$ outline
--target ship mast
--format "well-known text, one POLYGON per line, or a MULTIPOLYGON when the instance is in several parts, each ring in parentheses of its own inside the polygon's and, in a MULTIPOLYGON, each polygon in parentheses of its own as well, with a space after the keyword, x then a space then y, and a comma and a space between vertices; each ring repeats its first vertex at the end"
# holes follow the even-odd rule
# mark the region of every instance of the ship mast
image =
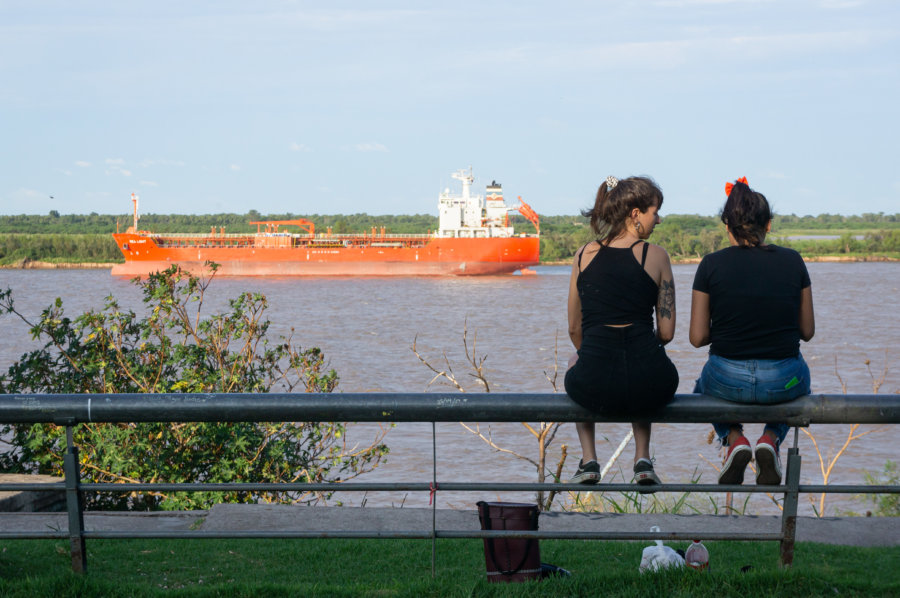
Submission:
POLYGON ((139 218, 138 211, 138 197, 135 193, 131 193, 131 197, 133 204, 133 231, 136 233, 138 230, 138 222, 139 218))
POLYGON ((462 198, 464 203, 467 203, 470 197, 470 187, 474 180, 474 178, 471 165, 468 174, 464 170, 460 170, 451 174, 451 177, 461 181, 463 186, 462 193, 462 198))

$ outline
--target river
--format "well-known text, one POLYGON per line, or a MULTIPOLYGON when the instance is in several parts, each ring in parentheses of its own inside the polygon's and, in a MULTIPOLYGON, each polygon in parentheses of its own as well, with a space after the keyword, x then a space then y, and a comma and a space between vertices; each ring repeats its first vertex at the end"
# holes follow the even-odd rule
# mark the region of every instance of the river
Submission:
MULTIPOLYGON (((536 267, 538 275, 456 278, 221 278, 212 283, 206 309, 224 309, 227 299, 247 290, 263 292, 270 301, 271 334, 278 336, 294 328, 294 339, 304 346, 319 346, 340 376, 339 392, 448 390, 448 386, 428 385, 433 375, 410 350, 416 338, 419 352, 438 367, 447 358, 457 376, 471 392, 477 390, 466 366, 462 341, 464 329, 476 355, 484 358, 487 377, 494 392, 551 392, 547 378, 557 361, 561 370, 572 350, 568 340, 565 309, 569 268, 564 266, 536 267)), ((892 263, 810 263, 817 327, 813 341, 800 347, 811 368, 813 393, 871 392, 880 379, 880 393, 900 393, 900 369, 898 365, 900 326, 888 298, 898 296, 900 265, 892 263)), ((18 309, 33 319, 58 296, 62 298, 69 317, 102 307, 105 295, 114 294, 125 308, 141 309, 140 292, 129 280, 111 277, 107 270, 0 270, 0 288, 12 288, 18 309)), ((512 455, 495 451, 457 424, 437 425, 438 479, 448 481, 534 481, 534 466, 512 455)), ((714 482, 720 449, 707 443, 708 425, 655 425, 652 448, 658 473, 667 482, 714 482)), ((397 424, 386 436, 391 452, 386 463, 363 481, 424 481, 431 476, 431 424, 397 424)), ((855 433, 870 432, 851 443, 838 460, 829 480, 834 483, 863 483, 865 472, 880 473, 887 459, 897 460, 892 427, 861 426, 855 433)), ((680 392, 690 392, 707 354, 690 346, 687 337, 691 283, 697 265, 675 265, 678 326, 675 340, 666 348, 681 374, 680 392)), ((0 371, 4 371, 24 352, 35 345, 22 322, 8 315, 0 317, 0 371)), ((520 423, 491 425, 492 438, 503 448, 531 457, 536 456, 536 442, 520 423)), ((336 497, 347 504, 427 506, 428 495, 347 494, 336 497)), ((848 426, 814 426, 812 430, 827 467, 850 432, 848 426)), ((556 464, 562 443, 570 448, 564 476, 572 474, 580 452, 573 424, 565 424, 550 449, 549 462, 556 464)), ((803 483, 822 483, 820 464, 811 439, 800 433, 803 483)), ((624 424, 599 427, 598 451, 602 461, 608 457, 630 427, 624 424)), ((833 495, 826 498, 826 515, 870 509, 862 499, 833 495)), ((443 492, 438 498, 442 507, 470 507, 476 500, 502 497, 443 492)), ((771 513, 778 509, 766 495, 751 495, 748 512, 771 513)), ((350 436, 361 443, 369 437, 375 424, 360 424, 350 436)), ((631 447, 613 470, 630 474, 631 447)), ((802 496, 801 514, 813 514, 812 503, 802 496)), ((754 441, 761 426, 750 426, 747 435, 754 441)), ((504 500, 521 499, 528 495, 504 496, 504 500)))

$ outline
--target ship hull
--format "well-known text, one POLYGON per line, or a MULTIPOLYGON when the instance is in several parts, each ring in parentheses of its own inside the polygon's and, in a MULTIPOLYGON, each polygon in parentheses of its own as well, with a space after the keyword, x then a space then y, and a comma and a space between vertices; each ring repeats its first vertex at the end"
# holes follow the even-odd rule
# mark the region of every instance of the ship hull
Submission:
POLYGON ((215 247, 216 240, 210 239, 204 243, 194 242, 186 247, 160 247, 153 236, 127 233, 113 235, 127 261, 113 267, 112 274, 119 276, 145 276, 176 264, 193 273, 203 273, 207 260, 221 265, 216 275, 235 276, 455 276, 507 274, 539 263, 539 240, 535 235, 504 238, 433 238, 417 247, 388 247, 371 244, 360 247, 215 247))

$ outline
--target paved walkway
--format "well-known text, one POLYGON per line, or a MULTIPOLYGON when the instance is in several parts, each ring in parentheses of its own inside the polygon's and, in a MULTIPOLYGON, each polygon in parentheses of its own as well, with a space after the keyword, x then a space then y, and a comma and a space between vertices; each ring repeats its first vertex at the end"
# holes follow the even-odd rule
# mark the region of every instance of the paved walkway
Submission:
MULTIPOLYGON (((430 530, 433 516, 431 509, 413 508, 307 507, 283 505, 250 505, 220 504, 207 511, 137 513, 101 512, 85 514, 85 529, 101 531, 200 531, 211 532, 234 531, 242 532, 283 530, 412 531, 430 530)), ((780 532, 781 520, 779 516, 750 516, 593 514, 552 512, 540 515, 541 531, 593 531, 642 532, 657 524, 663 532, 732 532, 737 533, 780 532)), ((857 546, 900 546, 900 518, 859 517, 831 518, 799 517, 797 524, 797 541, 857 546)), ((66 513, 21 513, 0 513, 0 530, 7 532, 27 532, 68 529, 66 513)), ((476 512, 440 509, 436 511, 437 530, 476 530, 480 528, 476 512)))

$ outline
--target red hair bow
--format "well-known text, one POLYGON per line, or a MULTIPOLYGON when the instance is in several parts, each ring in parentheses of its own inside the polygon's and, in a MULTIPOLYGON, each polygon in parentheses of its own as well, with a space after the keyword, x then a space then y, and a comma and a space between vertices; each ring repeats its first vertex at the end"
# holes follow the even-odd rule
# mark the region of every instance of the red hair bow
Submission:
MULTIPOLYGON (((726 195, 730 195, 734 185, 729 181, 725 186, 726 195)), ((750 186, 746 177, 739 177, 736 182, 744 184, 750 186)))

